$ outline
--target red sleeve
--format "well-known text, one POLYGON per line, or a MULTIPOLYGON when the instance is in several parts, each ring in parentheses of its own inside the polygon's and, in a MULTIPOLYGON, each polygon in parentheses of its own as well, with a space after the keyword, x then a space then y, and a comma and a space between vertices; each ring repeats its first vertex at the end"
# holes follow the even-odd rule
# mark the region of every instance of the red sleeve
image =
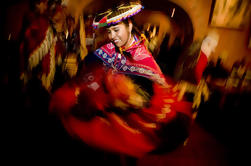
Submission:
POLYGON ((195 75, 197 84, 200 82, 202 75, 207 65, 208 60, 207 57, 204 52, 201 51, 200 54, 200 56, 196 65, 195 70, 195 75))

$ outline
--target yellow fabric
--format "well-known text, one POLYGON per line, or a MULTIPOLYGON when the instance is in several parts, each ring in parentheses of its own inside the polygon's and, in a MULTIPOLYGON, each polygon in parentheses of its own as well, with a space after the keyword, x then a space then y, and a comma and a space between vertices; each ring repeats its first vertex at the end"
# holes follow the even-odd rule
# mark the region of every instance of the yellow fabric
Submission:
POLYGON ((79 19, 80 19, 80 33, 79 31, 80 37, 80 56, 81 60, 85 60, 84 59, 87 55, 88 54, 88 50, 86 46, 86 43, 85 38, 86 40, 85 28, 83 15, 81 15, 79 19))
POLYGON ((202 79, 198 85, 192 84, 188 82, 184 81, 180 82, 175 88, 178 88, 176 89, 180 90, 178 97, 178 100, 181 100, 186 92, 189 92, 194 94, 193 103, 192 107, 194 108, 198 108, 201 102, 201 98, 202 96, 204 97, 204 101, 207 101, 209 97, 209 90, 205 81, 205 80, 202 79))

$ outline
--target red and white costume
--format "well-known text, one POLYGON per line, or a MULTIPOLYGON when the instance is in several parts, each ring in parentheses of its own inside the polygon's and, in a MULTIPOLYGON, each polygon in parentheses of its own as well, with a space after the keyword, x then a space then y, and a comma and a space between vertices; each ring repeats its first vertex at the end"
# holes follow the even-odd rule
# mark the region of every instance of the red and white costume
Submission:
MULTIPOLYGON (((181 114, 191 120, 191 107, 192 103, 183 101, 177 101, 178 92, 174 90, 174 84, 170 79, 164 76, 151 54, 147 49, 142 41, 136 37, 133 46, 126 50, 131 56, 130 58, 117 51, 113 43, 109 43, 96 50, 94 54, 104 65, 91 65, 85 69, 84 74, 74 81, 66 84, 54 93, 50 105, 50 109, 54 112, 59 115, 66 130, 74 137, 79 138, 89 145, 109 151, 122 153, 136 157, 140 157, 149 152, 154 151, 157 147, 161 146, 163 139, 159 133, 163 127, 174 122, 178 115, 181 114), (130 100, 133 95, 133 101, 137 100, 138 94, 136 89, 137 85, 130 79, 130 75, 137 77, 143 77, 152 82, 153 95, 146 105, 134 105, 130 100), (85 115, 90 117, 85 119, 85 115)), ((165 139, 176 134, 167 131, 165 139)), ((190 126, 183 126, 185 128, 190 126)))

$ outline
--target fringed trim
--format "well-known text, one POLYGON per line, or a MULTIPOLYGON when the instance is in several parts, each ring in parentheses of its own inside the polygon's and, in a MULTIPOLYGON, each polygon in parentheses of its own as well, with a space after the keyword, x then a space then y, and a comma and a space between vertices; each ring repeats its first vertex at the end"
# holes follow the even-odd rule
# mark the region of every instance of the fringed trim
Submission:
POLYGON ((142 5, 138 4, 139 5, 136 5, 131 9, 126 12, 112 18, 107 20, 108 25, 120 22, 122 20, 130 17, 134 15, 135 15, 141 11, 142 5))
POLYGON ((164 78, 162 76, 161 78, 159 74, 153 74, 151 77, 152 80, 157 82, 157 83, 161 85, 166 86, 167 83, 166 82, 164 78))
POLYGON ((28 61, 29 61, 28 68, 31 70, 39 64, 39 63, 42 59, 49 51, 53 42, 53 40, 57 40, 58 39, 54 38, 53 31, 51 27, 49 27, 46 32, 46 34, 45 38, 38 48, 33 51, 30 55, 28 61))
MULTIPOLYGON (((119 10, 123 8, 127 8, 131 7, 131 9, 123 13, 109 19, 107 19, 105 23, 104 23, 100 21, 104 19, 101 19, 98 23, 97 21, 96 23, 94 18, 93 26, 95 29, 99 27, 102 27, 103 23, 104 25, 104 26, 118 23, 119 22, 135 15, 141 11, 143 7, 141 4, 135 4, 137 5, 126 6, 122 6, 117 9, 119 10)), ((103 18, 107 17, 112 14, 113 11, 111 10, 106 11, 108 12, 102 13, 99 15, 104 14, 106 14, 103 18)))
POLYGON ((46 89, 46 90, 50 91, 52 82, 54 81, 55 71, 55 54, 56 50, 55 49, 56 41, 54 41, 50 49, 50 68, 48 76, 46 73, 43 73, 42 78, 41 77, 42 84, 46 89))

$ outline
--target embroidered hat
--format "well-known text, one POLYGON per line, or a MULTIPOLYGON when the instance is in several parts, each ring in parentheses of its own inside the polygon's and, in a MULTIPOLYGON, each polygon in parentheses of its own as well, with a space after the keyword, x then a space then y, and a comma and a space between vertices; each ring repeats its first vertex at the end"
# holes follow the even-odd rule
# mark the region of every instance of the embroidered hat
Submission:
POLYGON ((102 27, 116 24, 126 19, 135 15, 140 12, 143 8, 143 7, 139 1, 133 1, 135 2, 131 2, 123 3, 116 7, 111 9, 108 9, 107 11, 96 15, 93 22, 93 26, 95 29, 98 28, 102 27))

